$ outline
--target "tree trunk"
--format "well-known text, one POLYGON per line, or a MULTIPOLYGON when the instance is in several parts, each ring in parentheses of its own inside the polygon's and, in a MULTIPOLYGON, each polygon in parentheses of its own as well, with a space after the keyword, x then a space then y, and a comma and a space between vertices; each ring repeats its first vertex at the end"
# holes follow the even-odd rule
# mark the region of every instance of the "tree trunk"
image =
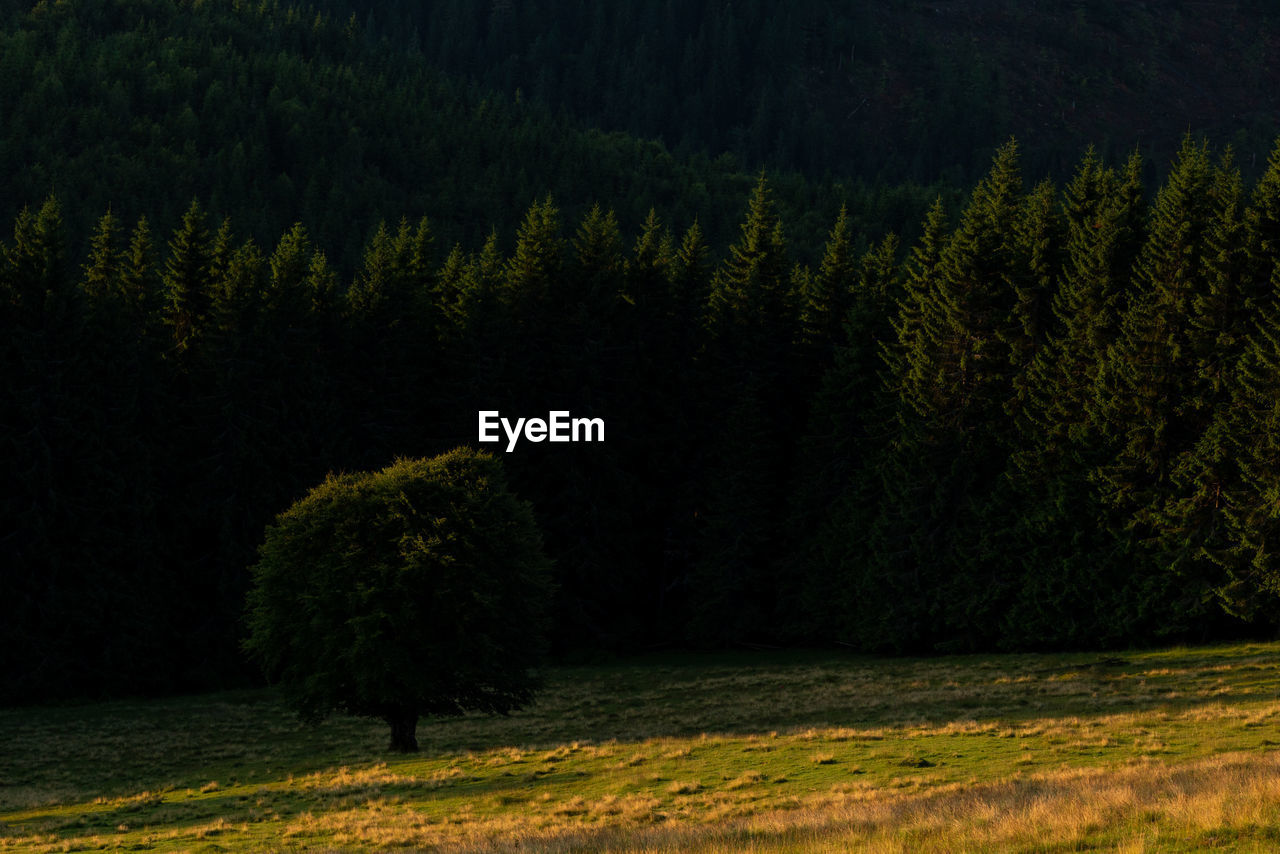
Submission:
POLYGON ((417 752, 419 748, 416 737, 417 713, 405 711, 388 714, 385 718, 391 728, 391 738, 389 748, 391 752, 408 753, 417 752))

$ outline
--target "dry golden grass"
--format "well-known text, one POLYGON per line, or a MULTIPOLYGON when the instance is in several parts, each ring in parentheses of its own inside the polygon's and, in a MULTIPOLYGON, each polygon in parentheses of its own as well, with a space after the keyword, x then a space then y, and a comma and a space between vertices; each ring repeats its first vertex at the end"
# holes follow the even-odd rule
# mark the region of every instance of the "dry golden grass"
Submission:
POLYGON ((1022 850, 1026 849, 1152 851, 1170 846, 1188 850, 1211 846, 1224 850, 1275 850, 1280 833, 1280 757, 1270 754, 1229 754, 1173 767, 1141 761, 1110 769, 1068 769, 982 784, 954 784, 927 791, 885 791, 868 787, 836 788, 804 798, 797 808, 771 811, 721 823, 684 824, 665 822, 658 827, 610 826, 595 829, 544 827, 530 834, 524 827, 489 826, 481 836, 461 843, 458 852, 534 852, 550 854, 585 851, 714 854, 761 851, 830 854, 849 851, 926 852, 1022 850))
POLYGON ((40 710, 0 710, 0 851, 112 850, 617 852, 1111 850, 1280 850, 1280 773, 1272 749, 1280 738, 1280 644, 1126 653, 1126 662, 1089 656, 1004 656, 894 660, 787 654, 680 659, 556 671, 537 706, 506 718, 471 717, 423 724, 419 757, 386 756, 384 727, 376 722, 336 719, 315 728, 299 727, 267 692, 40 710))

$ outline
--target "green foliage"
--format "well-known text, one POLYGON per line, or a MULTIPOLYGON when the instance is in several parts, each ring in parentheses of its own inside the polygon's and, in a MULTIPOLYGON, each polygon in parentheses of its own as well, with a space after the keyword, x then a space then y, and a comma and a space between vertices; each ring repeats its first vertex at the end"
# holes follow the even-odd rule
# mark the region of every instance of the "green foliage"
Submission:
MULTIPOLYGON (((141 217, 127 237, 123 218, 65 214, 53 200, 17 216, 12 240, 0 241, 0 353, 8 382, 0 402, 0 451, 14 476, 0 496, 1 540, 14 556, 1 577, 15 616, 0 627, 4 698, 169 690, 244 680, 238 622, 262 528, 328 470, 365 470, 388 458, 427 456, 475 439, 477 409, 530 418, 555 408, 608 421, 608 442, 572 445, 524 443, 503 460, 516 492, 530 500, 555 565, 550 637, 561 652, 634 649, 660 643, 843 642, 864 649, 1064 648, 1264 630, 1277 619, 1276 498, 1277 251, 1280 153, 1249 193, 1230 158, 1190 140, 1152 208, 1144 200, 1140 157, 1114 168, 1090 151, 1061 193, 1046 181, 1024 191, 1016 146, 1004 146, 957 216, 938 197, 913 239, 879 238, 851 207, 817 226, 827 245, 816 258, 788 247, 795 221, 763 177, 743 190, 739 239, 723 254, 713 251, 698 220, 649 213, 635 232, 608 199, 573 217, 541 195, 506 250, 499 231, 436 257, 436 220, 393 218, 369 231, 353 273, 335 267, 318 233, 295 222, 261 245, 226 218, 214 229, 201 201, 162 240, 141 217)), ((381 495, 339 477, 332 494, 381 495)))
POLYGON ((1047 838, 1084 850, 1111 850, 1157 833, 1159 850, 1269 849, 1280 808, 1271 796, 1273 755, 1259 748, 1259 721, 1280 714, 1280 645, 1273 642, 1090 653, 885 659, 834 651, 783 650, 661 654, 548 670, 535 707, 507 717, 472 715, 433 722, 419 756, 377 756, 384 735, 375 721, 348 717, 300 728, 269 689, 0 710, 0 732, 22 734, 6 744, 5 773, 25 782, 0 798, 8 847, 46 854, 69 848, 165 846, 189 851, 212 845, 240 854, 278 848, 283 837, 306 849, 373 849, 392 834, 408 849, 476 850, 505 854, 539 848, 637 854, 660 849, 697 854, 831 852, 884 849, 1035 850, 1047 838), (750 799, 748 820, 769 823, 749 830, 716 819, 728 799, 750 799), (50 743, 79 756, 112 744, 113 762, 49 762, 50 743), (862 820, 850 823, 841 790, 856 775, 862 820), (1223 798, 1255 804, 1251 809, 1222 810, 1223 798), (355 798, 387 803, 379 809, 351 807, 355 798), (671 816, 653 829, 653 809, 671 816), (644 807, 613 812, 631 799, 644 807), (818 802, 800 811, 796 799, 818 802))
POLYGON ((855 507, 844 504, 845 519, 827 524, 827 535, 858 542, 839 549, 850 572, 852 606, 841 622, 844 634, 876 648, 910 648, 948 643, 968 647, 986 644, 1009 584, 1007 567, 992 555, 987 503, 1004 467, 1006 434, 999 421, 1003 405, 1011 398, 1014 360, 1010 333, 1019 299, 1015 283, 1024 280, 1016 247, 1024 206, 1016 147, 1011 141, 997 153, 988 176, 977 186, 955 230, 942 240, 942 213, 936 205, 926 220, 924 240, 912 259, 889 353, 888 399, 884 411, 894 429, 868 466, 873 488, 859 487, 855 507), (870 501, 874 505, 862 512, 856 504, 870 501))
POLYGON ((775 376, 781 368, 782 351, 792 343, 797 317, 786 243, 769 185, 762 175, 751 195, 740 238, 729 250, 729 256, 714 275, 708 306, 710 336, 714 339, 717 356, 746 370, 753 361, 775 376))
POLYGON ((190 349, 199 331, 203 329, 212 303, 212 297, 206 290, 209 274, 213 272, 211 246, 204 213, 197 201, 193 200, 169 243, 169 258, 162 281, 165 295, 164 321, 170 327, 175 352, 180 355, 190 349))
POLYGON ((1095 469, 1101 497, 1126 520, 1125 525, 1145 552, 1144 556, 1183 573, 1185 606, 1192 616, 1202 611, 1211 572, 1204 564, 1203 548, 1211 546, 1220 525, 1220 468, 1226 458, 1210 427, 1215 409, 1224 402, 1221 369, 1233 360, 1243 335, 1237 264, 1223 253, 1237 228, 1240 182, 1228 155, 1218 167, 1212 164, 1206 144, 1187 140, 1153 207, 1149 232, 1134 269, 1134 292, 1098 378, 1100 391, 1099 428, 1111 454, 1095 469))
POLYGON ((427 460, 401 460, 377 473, 331 476, 280 516, 267 531, 249 596, 249 635, 244 648, 286 687, 291 704, 305 717, 316 720, 333 711, 383 718, 395 726, 423 715, 458 715, 470 710, 501 714, 529 703, 538 684, 534 670, 544 647, 549 567, 530 508, 508 491, 501 464, 492 456, 461 448, 427 460))
MULTIPOLYGON (((432 236, 446 248, 458 242, 478 245, 493 227, 509 239, 529 201, 552 192, 569 220, 577 220, 606 189, 621 225, 635 227, 653 207, 683 224, 700 217, 714 244, 732 240, 733 212, 754 178, 731 160, 718 160, 695 149, 675 153, 654 140, 585 129, 555 110, 448 77, 409 48, 342 32, 348 11, 317 15, 283 3, 188 3, 180 7, 157 0, 92 0, 75 6, 48 4, 0 10, 0 114, 0 216, 9 221, 20 203, 50 193, 82 201, 67 212, 70 231, 82 238, 105 209, 126 223, 145 212, 155 229, 168 233, 181 219, 189 199, 200 198, 214 225, 232 215, 240 231, 267 247, 299 220, 345 276, 362 266, 364 246, 381 221, 393 225, 405 214, 430 216, 432 236)), ((864 222, 891 216, 907 223, 917 190, 810 182, 792 171, 776 176, 778 195, 791 216, 826 219, 844 202, 864 222)))
MULTIPOLYGON (((1212 137, 1236 140, 1242 161, 1262 160, 1273 139, 1275 102, 1266 93, 1278 91, 1276 46, 1266 35, 1275 26, 1275 11, 1258 2, 1229 2, 1213 17, 1175 0, 1146 3, 987 1, 980 2, 851 4, 832 0, 796 0, 786 3, 692 1, 611 6, 534 0, 497 6, 490 0, 441 0, 426 7, 410 0, 322 0, 342 20, 350 8, 375 11, 378 35, 419 53, 433 65, 529 103, 566 111, 586 124, 664 140, 673 149, 727 153, 747 169, 794 170, 811 176, 846 175, 868 182, 932 181, 940 177, 964 186, 982 178, 992 152, 1013 132, 1024 144, 1028 175, 1065 178, 1082 148, 1095 143, 1110 158, 1141 145, 1162 165, 1189 126, 1212 137), (1190 94, 1177 81, 1190 79, 1200 87, 1190 94)), ((834 208, 806 228, 827 226, 834 208)))
POLYGON ((689 573, 693 634, 701 640, 723 640, 742 637, 766 620, 777 591, 772 569, 779 557, 788 479, 788 452, 774 453, 769 449, 790 448, 789 432, 799 423, 796 398, 804 399, 795 380, 795 354, 799 319, 786 243, 768 184, 762 174, 749 200, 740 238, 713 275, 707 309, 706 359, 709 367, 707 394, 713 405, 707 416, 720 430, 711 447, 699 554, 689 573))
POLYGON ((847 210, 842 208, 825 245, 820 265, 816 273, 802 275, 799 297, 801 302, 800 323, 801 341, 823 359, 834 350, 841 337, 841 327, 852 305, 857 268, 850 223, 847 210))
POLYGON ((1130 158, 1123 177, 1102 163, 1090 148, 1063 194, 1060 260, 1047 291, 1052 314, 1044 323, 1046 339, 1014 382, 1018 393, 1009 406, 1017 430, 1000 499, 1007 531, 1001 546, 1018 556, 1020 577, 1004 620, 1006 645, 1055 646, 1072 637, 1094 637, 1101 643, 1120 643, 1172 628, 1153 605, 1151 568, 1130 554, 1122 525, 1102 504, 1088 473, 1107 456, 1095 421, 1095 382, 1119 323, 1118 307, 1140 233, 1134 223, 1142 210, 1139 159, 1130 158))

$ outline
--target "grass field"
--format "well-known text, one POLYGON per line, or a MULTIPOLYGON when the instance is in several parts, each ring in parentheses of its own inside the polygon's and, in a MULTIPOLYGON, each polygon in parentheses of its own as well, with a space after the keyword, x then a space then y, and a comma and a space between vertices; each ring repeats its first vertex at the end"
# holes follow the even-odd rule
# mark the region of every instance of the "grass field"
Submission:
POLYGON ((388 732, 381 722, 335 718, 318 727, 300 726, 268 691, 65 707, 0 710, 0 851, 148 850, 157 851, 345 850, 775 852, 1030 850, 1034 851, 1280 850, 1280 643, 1114 654, 886 659, 791 652, 669 658, 554 670, 536 707, 506 718, 471 717, 420 724, 421 753, 407 758, 384 753, 388 732))

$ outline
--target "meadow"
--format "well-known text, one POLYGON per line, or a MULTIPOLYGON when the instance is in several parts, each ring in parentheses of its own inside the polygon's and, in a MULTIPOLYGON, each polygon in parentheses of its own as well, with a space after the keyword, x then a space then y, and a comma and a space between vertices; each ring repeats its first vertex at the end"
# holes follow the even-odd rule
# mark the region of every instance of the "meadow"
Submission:
POLYGON ((306 727, 285 711, 273 690, 245 691, 179 698, 0 710, 0 851, 290 851, 609 852, 1072 851, 1095 849, 1129 851, 1276 850, 1280 843, 1280 643, 1108 653, 998 655, 902 659, 791 651, 657 657, 551 670, 537 705, 504 718, 476 716, 421 723, 419 755, 387 754, 387 728, 379 721, 339 718, 306 727))

